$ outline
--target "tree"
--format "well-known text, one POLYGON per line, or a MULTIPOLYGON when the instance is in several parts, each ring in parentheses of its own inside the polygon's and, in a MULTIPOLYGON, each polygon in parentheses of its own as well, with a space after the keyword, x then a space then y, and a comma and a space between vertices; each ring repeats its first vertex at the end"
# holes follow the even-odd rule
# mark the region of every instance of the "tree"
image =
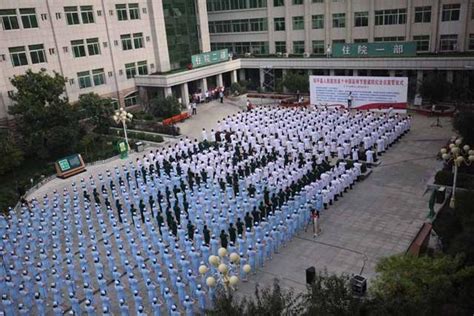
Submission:
POLYGON ((9 113, 14 116, 18 133, 20 134, 23 145, 27 154, 34 155, 42 159, 51 158, 55 158, 70 153, 75 147, 78 141, 79 129, 76 111, 68 102, 67 96, 65 94, 65 78, 55 72, 53 76, 49 75, 44 68, 41 71, 36 73, 28 69, 25 74, 14 76, 11 82, 17 90, 11 98, 15 102, 9 109, 9 113))
POLYGON ((290 72, 287 72, 283 79, 283 86, 289 90, 290 92, 295 93, 298 91, 303 92, 308 92, 309 90, 309 79, 308 75, 303 75, 295 73, 288 71, 290 72))
POLYGON ((456 114, 453 120, 453 126, 456 131, 461 135, 464 140, 464 143, 474 145, 474 111, 464 111, 456 114))
POLYGON ((409 255, 398 255, 381 259, 376 268, 379 276, 372 282, 371 291, 373 298, 371 312, 376 314, 419 315, 427 315, 456 314, 461 315, 474 309, 474 267, 465 267, 462 256, 451 257, 447 256, 439 256, 432 258, 427 256, 417 257, 409 255))
POLYGON ((5 133, 0 133, 0 175, 6 174, 8 172, 17 167, 22 163, 23 159, 23 153, 20 148, 16 145, 13 139, 11 134, 7 132, 3 132, 5 133))
POLYGON ((360 314, 363 307, 362 301, 358 298, 353 296, 349 278, 347 275, 329 275, 326 270, 325 272, 319 272, 316 274, 314 283, 309 286, 307 293, 303 295, 305 310, 305 315, 356 315, 360 314))
POLYGON ((112 123, 111 118, 114 112, 114 109, 111 98, 102 98, 98 95, 94 93, 88 93, 90 94, 80 95, 78 103, 79 108, 84 110, 87 117, 90 118, 96 132, 106 134, 108 130, 112 123))
POLYGON ((167 98, 157 97, 151 99, 147 109, 148 112, 156 117, 162 118, 164 119, 172 117, 172 116, 180 114, 182 106, 175 97, 171 96, 165 97, 167 98))

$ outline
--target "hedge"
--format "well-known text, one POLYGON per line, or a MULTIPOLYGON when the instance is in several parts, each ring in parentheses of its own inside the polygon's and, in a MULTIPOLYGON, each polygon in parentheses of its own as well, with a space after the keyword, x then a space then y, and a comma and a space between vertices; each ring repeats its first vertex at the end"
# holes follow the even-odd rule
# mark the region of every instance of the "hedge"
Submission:
MULTIPOLYGON (((453 184, 454 173, 450 171, 442 170, 437 172, 435 176, 435 184, 448 186, 452 186, 453 184)), ((463 173, 458 172, 457 179, 457 187, 462 188, 473 190, 474 190, 474 176, 463 173)))

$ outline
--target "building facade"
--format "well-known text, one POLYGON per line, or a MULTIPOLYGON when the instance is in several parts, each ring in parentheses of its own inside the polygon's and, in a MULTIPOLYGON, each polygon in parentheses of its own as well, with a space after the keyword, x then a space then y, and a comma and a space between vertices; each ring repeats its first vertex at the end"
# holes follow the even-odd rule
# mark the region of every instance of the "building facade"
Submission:
POLYGON ((3 0, 0 5, 0 118, 7 118, 7 109, 10 103, 9 95, 14 92, 10 80, 11 76, 23 74, 28 68, 38 72, 42 67, 50 73, 56 72, 67 78, 66 92, 71 102, 75 102, 81 94, 94 92, 100 95, 110 97, 118 104, 129 106, 137 103, 138 93, 134 80, 134 76, 155 73, 165 73, 183 66, 183 56, 210 50, 206 7, 204 1, 184 0, 48 0, 41 1, 29 0, 3 0), (185 28, 181 27, 179 20, 185 22, 185 28), (201 9, 197 10, 200 2, 201 9))
POLYGON ((117 105, 131 106, 157 95, 176 95, 187 105, 190 93, 218 86, 228 86, 237 80, 250 80, 257 86, 273 91, 277 82, 288 70, 317 75, 356 75, 409 76, 411 96, 423 78, 433 72, 444 72, 448 81, 474 82, 474 0, 206 0, 3 0, 0 5, 0 119, 6 118, 13 88, 10 82, 11 76, 23 74, 28 68, 37 71, 43 68, 51 73, 55 71, 67 78, 66 93, 73 103, 80 95, 92 92, 112 98, 117 105), (326 54, 342 43, 382 43, 415 42, 417 54, 411 57, 326 58, 326 54), (235 54, 233 60, 191 70, 187 69, 193 54, 225 48, 235 54))

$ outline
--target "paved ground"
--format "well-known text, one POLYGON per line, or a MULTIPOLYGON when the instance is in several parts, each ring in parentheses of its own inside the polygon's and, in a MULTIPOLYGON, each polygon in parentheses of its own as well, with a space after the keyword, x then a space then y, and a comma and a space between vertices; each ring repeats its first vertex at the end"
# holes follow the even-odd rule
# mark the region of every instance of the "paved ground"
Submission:
MULTIPOLYGON (((322 235, 314 240, 310 232, 302 233, 291 242, 248 282, 240 285, 241 294, 252 294, 256 283, 271 284, 276 275, 280 278, 283 286, 301 289, 305 288, 305 269, 310 266, 314 266, 319 270, 327 269, 330 273, 360 273, 370 278, 375 275, 375 264, 379 258, 405 251, 425 219, 428 209, 428 195, 424 196, 425 185, 440 163, 434 159, 437 151, 451 135, 449 119, 442 119, 443 128, 431 128, 432 119, 421 116, 414 116, 412 131, 381 157, 382 164, 374 169, 370 177, 357 185, 322 215, 322 235)), ((242 98, 221 103, 213 102, 198 107, 198 115, 179 125, 184 136, 199 138, 203 126, 209 131, 219 119, 245 109, 245 99, 242 98)), ((87 173, 79 175, 67 180, 55 179, 33 193, 32 196, 40 196, 55 189, 59 189, 92 173, 102 172, 125 162, 118 159, 105 164, 89 167, 87 173)), ((137 154, 132 154, 129 159, 135 159, 137 154)), ((166 143, 175 141, 168 139, 166 143)), ((254 102, 260 104, 260 99, 254 102)))

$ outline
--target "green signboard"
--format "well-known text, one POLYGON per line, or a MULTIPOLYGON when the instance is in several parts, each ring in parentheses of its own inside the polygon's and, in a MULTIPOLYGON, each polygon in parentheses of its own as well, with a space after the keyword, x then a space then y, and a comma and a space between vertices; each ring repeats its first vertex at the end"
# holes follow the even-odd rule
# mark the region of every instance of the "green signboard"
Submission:
POLYGON ((205 53, 194 55, 192 55, 192 64, 193 68, 196 68, 205 66, 221 62, 228 61, 229 59, 229 54, 228 49, 223 49, 221 50, 213 51, 205 53))
POLYGON ((58 164, 61 171, 64 172, 68 171, 75 168, 80 167, 82 164, 78 154, 75 154, 62 159, 57 161, 57 165, 58 164))
POLYGON ((416 42, 378 42, 374 43, 355 43, 351 44, 339 43, 335 43, 332 48, 332 57, 362 58, 367 57, 403 57, 416 56, 416 42))
POLYGON ((126 142, 124 141, 120 141, 117 145, 121 158, 122 159, 126 159, 128 156, 128 147, 126 142))

